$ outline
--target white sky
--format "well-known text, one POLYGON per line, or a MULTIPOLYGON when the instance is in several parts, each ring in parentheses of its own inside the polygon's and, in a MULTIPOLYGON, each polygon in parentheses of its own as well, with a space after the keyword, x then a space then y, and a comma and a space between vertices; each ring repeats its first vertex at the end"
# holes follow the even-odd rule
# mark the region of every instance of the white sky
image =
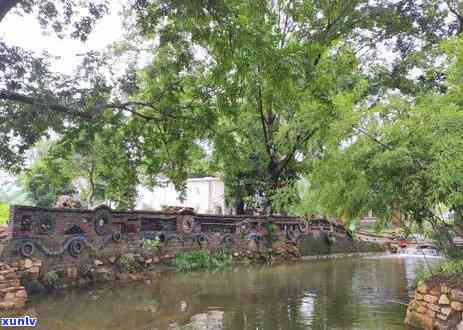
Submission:
POLYGON ((110 14, 99 20, 95 27, 95 30, 91 33, 87 42, 82 42, 78 40, 73 40, 69 38, 60 39, 53 33, 45 34, 38 21, 35 15, 28 15, 20 16, 11 11, 7 14, 0 24, 0 39, 3 39, 9 46, 14 45, 40 53, 47 51, 54 56, 60 56, 59 60, 53 62, 53 70, 64 73, 71 73, 75 66, 79 61, 76 54, 83 53, 90 50, 102 50, 108 45, 122 37, 123 31, 121 21, 121 17, 117 14, 122 7, 124 0, 116 0, 111 2, 111 10, 110 14))
MULTIPOLYGON (((111 12, 99 21, 95 27, 95 30, 91 33, 87 42, 82 42, 78 40, 73 40, 68 38, 60 39, 53 33, 46 34, 40 26, 35 15, 28 15, 20 16, 11 11, 7 14, 0 24, 0 39, 4 40, 10 46, 14 45, 39 53, 47 50, 51 55, 60 57, 60 59, 52 63, 52 70, 64 73, 70 74, 80 61, 77 54, 92 50, 102 50, 114 41, 121 39, 123 32, 121 18, 117 12, 122 8, 123 0, 116 0, 111 3, 111 12)), ((14 178, 0 169, 0 184, 5 184, 12 181, 14 178)))

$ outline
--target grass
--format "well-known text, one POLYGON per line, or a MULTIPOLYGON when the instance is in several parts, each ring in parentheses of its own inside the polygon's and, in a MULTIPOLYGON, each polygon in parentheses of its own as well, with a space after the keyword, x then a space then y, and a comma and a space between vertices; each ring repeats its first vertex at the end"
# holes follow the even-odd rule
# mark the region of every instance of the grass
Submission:
POLYGON ((7 222, 9 218, 9 205, 4 203, 0 203, 0 225, 6 225, 7 222))
POLYGON ((203 250, 199 251, 184 252, 177 254, 175 258, 172 262, 172 264, 178 271, 185 272, 189 272, 197 270, 208 270, 221 269, 230 266, 232 262, 232 258, 230 254, 223 250, 212 252, 203 250))

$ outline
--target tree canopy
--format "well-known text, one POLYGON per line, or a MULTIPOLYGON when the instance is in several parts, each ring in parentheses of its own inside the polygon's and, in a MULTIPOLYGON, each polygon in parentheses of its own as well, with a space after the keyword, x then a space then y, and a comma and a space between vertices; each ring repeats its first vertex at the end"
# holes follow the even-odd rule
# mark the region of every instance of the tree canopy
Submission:
MULTIPOLYGON (((400 210, 413 210, 415 218, 432 205, 416 200, 407 207, 404 196, 426 195, 428 180, 444 180, 444 176, 437 178, 430 171, 437 163, 429 161, 425 141, 438 143, 436 127, 418 125, 431 120, 444 125, 458 122, 458 113, 447 113, 448 107, 435 105, 436 111, 425 110, 430 102, 444 102, 457 89, 457 63, 448 71, 449 59, 456 57, 439 46, 441 41, 462 32, 462 10, 460 2, 426 0, 336 1, 242 0, 196 1, 136 1, 127 3, 124 13, 130 22, 127 41, 112 46, 107 53, 88 52, 74 75, 51 72, 51 54, 37 55, 30 51, 0 42, 0 167, 18 173, 26 167, 24 153, 44 138, 56 140, 56 148, 36 170, 50 171, 64 160, 67 178, 84 177, 91 188, 87 196, 90 205, 94 199, 109 199, 124 208, 133 206, 136 185, 141 182, 154 186, 160 174, 167 176, 181 190, 187 177, 200 173, 223 173, 228 200, 242 212, 245 205, 258 205, 270 213, 288 208, 285 204, 297 202, 295 183, 306 175, 317 199, 310 202, 332 212, 342 207, 357 215, 374 205, 386 215, 400 199, 400 210), (123 74, 114 71, 117 61, 131 52, 137 54, 142 51, 151 57, 150 63, 140 68, 135 57, 126 62, 123 74), (395 181, 380 181, 381 176, 395 181)), ((27 14, 36 14, 44 28, 50 28, 60 36, 85 40, 98 20, 109 11, 107 2, 89 2, 84 6, 78 1, 8 1, 0 10, 0 17, 13 8, 27 14)))

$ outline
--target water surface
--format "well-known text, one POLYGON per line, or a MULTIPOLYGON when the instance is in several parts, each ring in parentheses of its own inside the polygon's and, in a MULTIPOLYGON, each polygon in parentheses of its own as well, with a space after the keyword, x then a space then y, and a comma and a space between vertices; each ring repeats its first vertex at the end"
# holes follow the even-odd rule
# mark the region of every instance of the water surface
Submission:
MULTIPOLYGON (((405 303, 409 302, 412 292, 410 287, 417 267, 424 264, 423 259, 414 257, 375 257, 371 258, 351 258, 324 260, 274 266, 243 267, 215 273, 199 272, 188 274, 167 274, 157 283, 149 285, 145 284, 116 285, 97 287, 90 290, 76 290, 57 295, 35 298, 29 305, 29 314, 35 314, 39 319, 39 328, 53 330, 85 329, 252 329, 404 329, 405 303)), ((437 262, 431 258, 430 263, 437 262)))

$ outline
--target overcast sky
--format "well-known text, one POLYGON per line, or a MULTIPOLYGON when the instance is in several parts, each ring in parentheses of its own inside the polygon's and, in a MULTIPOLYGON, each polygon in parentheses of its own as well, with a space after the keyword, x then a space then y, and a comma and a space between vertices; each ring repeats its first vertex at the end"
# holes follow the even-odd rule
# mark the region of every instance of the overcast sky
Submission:
POLYGON ((116 0, 111 2, 111 13, 98 22, 94 30, 90 35, 86 43, 68 38, 60 39, 53 33, 47 34, 42 30, 38 21, 34 15, 28 15, 20 16, 11 11, 6 15, 4 19, 0 24, 0 38, 4 40, 8 45, 14 45, 40 53, 47 50, 51 55, 60 56, 60 60, 53 62, 53 70, 69 74, 78 62, 76 55, 90 50, 102 50, 109 44, 121 38, 123 33, 121 18, 118 13, 122 6, 123 0, 116 0))
MULTIPOLYGON (((98 22, 94 30, 91 34, 87 42, 83 42, 67 38, 59 39, 54 33, 46 34, 42 29, 38 21, 34 15, 28 15, 20 16, 11 11, 7 14, 0 24, 0 39, 3 39, 9 46, 14 45, 40 53, 47 50, 51 55, 60 57, 60 59, 52 63, 54 70, 64 73, 70 74, 79 61, 77 54, 92 50, 102 50, 108 45, 122 37, 123 31, 120 17, 118 12, 122 6, 123 0, 111 1, 111 13, 98 22)), ((0 170, 0 185, 10 181, 13 178, 0 170)))

